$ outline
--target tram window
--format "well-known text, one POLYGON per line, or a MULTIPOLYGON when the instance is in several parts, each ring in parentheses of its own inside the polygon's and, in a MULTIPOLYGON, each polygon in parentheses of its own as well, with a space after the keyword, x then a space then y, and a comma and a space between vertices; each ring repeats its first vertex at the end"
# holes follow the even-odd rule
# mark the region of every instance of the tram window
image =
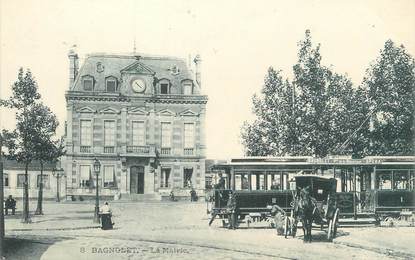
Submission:
POLYGON ((296 184, 295 179, 290 179, 289 183, 290 187, 290 190, 294 190, 295 192, 296 188, 296 184))
POLYGON ((388 190, 392 189, 392 174, 391 172, 387 172, 385 173, 378 173, 377 179, 378 189, 381 190, 388 190))
POLYGON ((241 190, 242 188, 242 176, 240 175, 235 175, 235 190, 241 190))
POLYGON ((241 181, 241 185, 243 190, 249 190, 249 185, 248 176, 246 176, 244 175, 241 181))
POLYGON ((410 190, 414 190, 415 188, 415 171, 410 171, 410 175, 409 184, 410 187, 409 188, 410 190))
POLYGON ((408 189, 409 187, 409 183, 408 172, 404 171, 406 172, 394 172, 394 189, 408 189))
POLYGON ((261 190, 265 190, 265 180, 264 175, 260 174, 262 175, 259 175, 259 189, 261 190))
POLYGON ((281 180, 279 172, 278 174, 273 174, 273 178, 272 176, 271 181, 272 179, 270 189, 275 190, 280 190, 281 188, 281 180))
POLYGON ((257 183, 256 179, 257 179, 255 174, 251 175, 251 188, 252 190, 256 190, 257 188, 257 183))

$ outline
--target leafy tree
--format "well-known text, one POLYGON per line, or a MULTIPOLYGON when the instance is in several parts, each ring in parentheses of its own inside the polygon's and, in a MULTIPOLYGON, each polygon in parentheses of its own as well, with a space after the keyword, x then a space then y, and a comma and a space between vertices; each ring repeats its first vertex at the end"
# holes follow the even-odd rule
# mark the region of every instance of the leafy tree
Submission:
POLYGON ((295 134, 295 121, 292 116, 295 111, 293 108, 294 105, 292 87, 288 81, 283 80, 280 71, 275 71, 271 66, 265 78, 265 83, 260 96, 256 95, 253 96, 253 112, 257 115, 257 119, 251 124, 245 122, 241 131, 242 142, 246 149, 245 153, 248 155, 264 156, 272 154, 275 155, 283 155, 289 153, 295 145, 297 141, 295 134))
POLYGON ((13 140, 8 142, 7 146, 8 152, 8 157, 25 164, 25 174, 23 194, 23 209, 22 222, 26 223, 30 223, 29 210, 28 183, 28 167, 30 163, 34 158, 35 154, 35 140, 37 140, 38 133, 34 130, 34 126, 38 123, 36 115, 37 111, 37 102, 40 98, 37 84, 29 70, 27 70, 25 74, 22 68, 20 68, 18 74, 18 78, 12 87, 12 96, 6 100, 1 100, 0 105, 8 107, 16 110, 16 129, 12 132, 5 131, 6 135, 13 136, 13 140))
POLYGON ((368 154, 375 155, 415 155, 415 127, 414 123, 415 99, 415 63, 413 58, 406 50, 403 46, 396 46, 390 39, 384 43, 384 48, 380 51, 380 55, 367 71, 362 85, 368 92, 368 97, 369 105, 373 110, 373 115, 371 119, 371 126, 369 136, 371 145, 368 148, 368 154))
POLYGON ((353 134, 361 119, 365 117, 364 103, 354 90, 351 81, 345 76, 336 73, 321 64, 320 46, 313 47, 309 30, 306 33, 305 39, 299 42, 298 62, 293 66, 294 76, 292 81, 283 80, 280 72, 275 72, 271 67, 265 79, 265 83, 260 96, 253 95, 254 114, 258 116, 253 124, 245 123, 242 129, 242 141, 245 146, 247 155, 308 155, 323 157, 331 153, 338 153, 342 144, 347 142, 353 153, 359 154, 363 148, 356 140, 352 142, 348 141, 348 137, 353 134))
POLYGON ((63 144, 63 140, 52 140, 53 135, 54 136, 59 123, 58 122, 56 117, 53 113, 49 108, 41 104, 37 104, 34 108, 36 109, 36 125, 34 125, 34 131, 38 133, 38 134, 34 143, 35 147, 35 159, 39 160, 40 166, 40 174, 38 195, 37 208, 35 214, 39 215, 43 214, 42 201, 43 203, 43 171, 45 162, 56 162, 57 159, 64 154, 63 150, 64 146, 63 144))

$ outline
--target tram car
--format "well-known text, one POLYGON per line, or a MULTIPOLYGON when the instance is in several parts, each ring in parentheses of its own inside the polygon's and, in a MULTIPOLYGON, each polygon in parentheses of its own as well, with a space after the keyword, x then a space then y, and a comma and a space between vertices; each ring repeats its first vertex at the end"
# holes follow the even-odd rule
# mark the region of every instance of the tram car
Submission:
MULTIPOLYGON (((289 213, 293 199, 293 190, 294 176, 301 174, 305 176, 321 176, 337 179, 335 198, 343 223, 354 220, 358 222, 367 219, 372 219, 372 224, 380 224, 382 220, 405 220, 415 226, 415 156, 374 156, 355 159, 348 156, 329 156, 325 158, 315 158, 307 156, 297 156, 295 157, 255 157, 233 158, 229 162, 215 165, 213 169, 226 176, 226 184, 223 190, 215 190, 213 195, 214 201, 211 212, 215 212, 221 217, 225 216, 227 200, 230 193, 235 194, 237 207, 240 211, 239 219, 243 219, 248 216, 252 219, 264 219, 270 211, 267 206, 278 205, 289 213)), ((316 197, 320 196, 317 192, 316 197)))

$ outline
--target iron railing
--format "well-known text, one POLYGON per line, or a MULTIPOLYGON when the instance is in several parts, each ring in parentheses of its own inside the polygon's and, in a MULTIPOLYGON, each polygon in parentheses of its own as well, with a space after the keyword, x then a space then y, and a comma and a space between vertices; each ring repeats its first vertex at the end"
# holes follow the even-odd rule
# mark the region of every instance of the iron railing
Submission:
POLYGON ((105 147, 104 148, 104 153, 114 153, 115 151, 115 147, 111 146, 107 146, 105 147))
POLYGON ((171 148, 161 148, 160 154, 163 155, 170 155, 171 153, 171 148))
POLYGON ((184 154, 185 156, 194 155, 194 148, 184 148, 184 154))
POLYGON ((91 146, 80 146, 80 152, 83 153, 91 153, 91 146))
POLYGON ((127 153, 131 153, 144 154, 149 154, 150 152, 150 146, 127 146, 127 153))

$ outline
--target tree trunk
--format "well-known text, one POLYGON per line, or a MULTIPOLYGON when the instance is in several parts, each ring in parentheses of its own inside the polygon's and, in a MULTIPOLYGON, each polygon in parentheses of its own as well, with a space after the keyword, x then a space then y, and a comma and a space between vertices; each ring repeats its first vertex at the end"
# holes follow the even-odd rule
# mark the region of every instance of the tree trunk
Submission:
POLYGON ((25 162, 25 177, 24 181, 23 200, 23 208, 22 223, 30 223, 29 210, 29 205, 28 182, 28 168, 29 162, 25 162))
POLYGON ((40 173, 39 188, 38 193, 37 208, 35 212, 35 215, 43 215, 43 210, 42 206, 43 200, 43 162, 41 159, 40 164, 40 173))

